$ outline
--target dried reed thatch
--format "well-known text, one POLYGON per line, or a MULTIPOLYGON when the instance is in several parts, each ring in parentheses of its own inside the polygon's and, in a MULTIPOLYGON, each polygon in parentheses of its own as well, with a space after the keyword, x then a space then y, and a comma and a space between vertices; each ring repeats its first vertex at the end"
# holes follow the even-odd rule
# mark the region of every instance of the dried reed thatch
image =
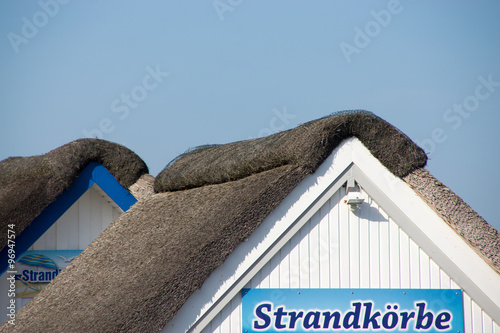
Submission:
MULTIPOLYGON (((53 150, 43 155, 28 157, 11 157, 0 162, 0 234, 6 235, 7 225, 14 224, 17 235, 26 227, 52 202, 66 189, 70 186, 82 170, 92 161, 99 162, 108 169, 125 188, 131 186, 142 175, 149 171, 143 160, 130 150, 120 145, 99 139, 80 139, 53 150)), ((0 249, 6 245, 6 237, 1 237, 0 244, 0 249)))
POLYGON ((500 233, 490 225, 457 195, 434 177, 425 169, 417 169, 402 179, 407 183, 460 235, 482 256, 487 263, 489 263, 500 275, 500 233))
POLYGON ((132 195, 139 200, 143 200, 150 196, 154 194, 154 182, 155 178, 149 174, 144 174, 132 185, 128 188, 132 195))
POLYGON ((306 123, 296 128, 266 137, 252 140, 236 142, 228 144, 202 147, 186 154, 177 159, 156 177, 155 192, 172 191, 186 189, 211 184, 216 184, 243 178, 253 174, 285 165, 296 165, 311 173, 315 170, 341 141, 352 136, 356 137, 392 172, 399 177, 403 177, 413 170, 425 166, 427 158, 423 150, 412 142, 409 138, 393 126, 371 113, 364 111, 348 111, 306 123))

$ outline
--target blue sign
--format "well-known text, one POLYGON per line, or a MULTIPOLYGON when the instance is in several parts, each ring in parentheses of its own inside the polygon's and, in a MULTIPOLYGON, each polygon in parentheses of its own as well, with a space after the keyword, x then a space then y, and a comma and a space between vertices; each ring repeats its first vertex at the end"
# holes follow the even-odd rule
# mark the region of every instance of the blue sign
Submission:
POLYGON ((457 289, 300 289, 242 289, 242 333, 259 332, 364 332, 463 332, 463 304, 462 291, 457 289))
POLYGON ((15 297, 33 297, 43 290, 67 265, 83 251, 81 250, 38 250, 36 251, 26 251, 18 260, 15 265, 16 271, 15 279, 16 290, 15 297))

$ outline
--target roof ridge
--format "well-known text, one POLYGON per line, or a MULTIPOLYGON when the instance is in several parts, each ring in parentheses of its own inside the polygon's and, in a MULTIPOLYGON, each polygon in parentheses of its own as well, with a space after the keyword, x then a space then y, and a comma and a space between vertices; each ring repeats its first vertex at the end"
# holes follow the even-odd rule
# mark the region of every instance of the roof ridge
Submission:
POLYGON ((393 173, 399 177, 403 177, 415 169, 425 166, 427 159, 426 153, 398 129, 369 111, 361 110, 346 110, 303 124, 295 128, 265 137, 219 145, 207 145, 188 150, 169 163, 163 171, 155 178, 155 192, 161 192, 181 190, 241 179, 253 174, 290 164, 301 166, 310 173, 314 172, 329 154, 345 139, 355 136, 393 173))

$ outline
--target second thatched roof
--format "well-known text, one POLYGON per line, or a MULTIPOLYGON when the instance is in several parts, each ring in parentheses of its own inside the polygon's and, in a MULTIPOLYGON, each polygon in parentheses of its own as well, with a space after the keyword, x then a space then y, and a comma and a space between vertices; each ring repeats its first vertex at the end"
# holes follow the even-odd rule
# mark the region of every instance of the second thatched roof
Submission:
MULTIPOLYGON (((144 161, 132 151, 121 145, 98 139, 80 139, 53 150, 43 155, 27 157, 10 157, 0 162, 0 234, 7 235, 7 225, 14 224, 17 236, 51 203, 66 189, 68 189, 83 169, 91 162, 98 162, 108 169, 120 183, 123 187, 128 188, 133 184, 143 175, 148 173, 148 169, 144 161)), ((5 248, 7 237, 0 237, 0 249, 5 248)))

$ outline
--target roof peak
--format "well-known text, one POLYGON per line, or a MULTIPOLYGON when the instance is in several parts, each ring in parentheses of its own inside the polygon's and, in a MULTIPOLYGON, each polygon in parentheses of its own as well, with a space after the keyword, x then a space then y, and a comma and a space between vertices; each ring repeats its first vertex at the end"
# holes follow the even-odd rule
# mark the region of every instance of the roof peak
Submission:
MULTIPOLYGON (((148 168, 144 161, 131 150, 121 145, 100 139, 89 139, 76 140, 41 155, 25 157, 10 157, 0 162, 0 231, 7 229, 7 222, 16 225, 16 234, 20 234, 35 218, 65 190, 69 188, 85 168, 92 162, 97 162, 107 169, 123 187, 128 188, 142 175, 148 173, 148 168)), ((0 249, 4 248, 7 242, 7 238, 0 240, 0 249)))
POLYGON ((241 179, 250 175, 285 165, 298 165, 311 174, 342 141, 350 137, 356 137, 396 176, 403 177, 412 171, 425 166, 427 159, 424 151, 399 130, 371 112, 363 110, 347 110, 334 113, 328 116, 302 124, 296 128, 274 134, 266 137, 220 145, 207 145, 192 149, 176 158, 156 177, 155 192, 175 191, 241 179))

